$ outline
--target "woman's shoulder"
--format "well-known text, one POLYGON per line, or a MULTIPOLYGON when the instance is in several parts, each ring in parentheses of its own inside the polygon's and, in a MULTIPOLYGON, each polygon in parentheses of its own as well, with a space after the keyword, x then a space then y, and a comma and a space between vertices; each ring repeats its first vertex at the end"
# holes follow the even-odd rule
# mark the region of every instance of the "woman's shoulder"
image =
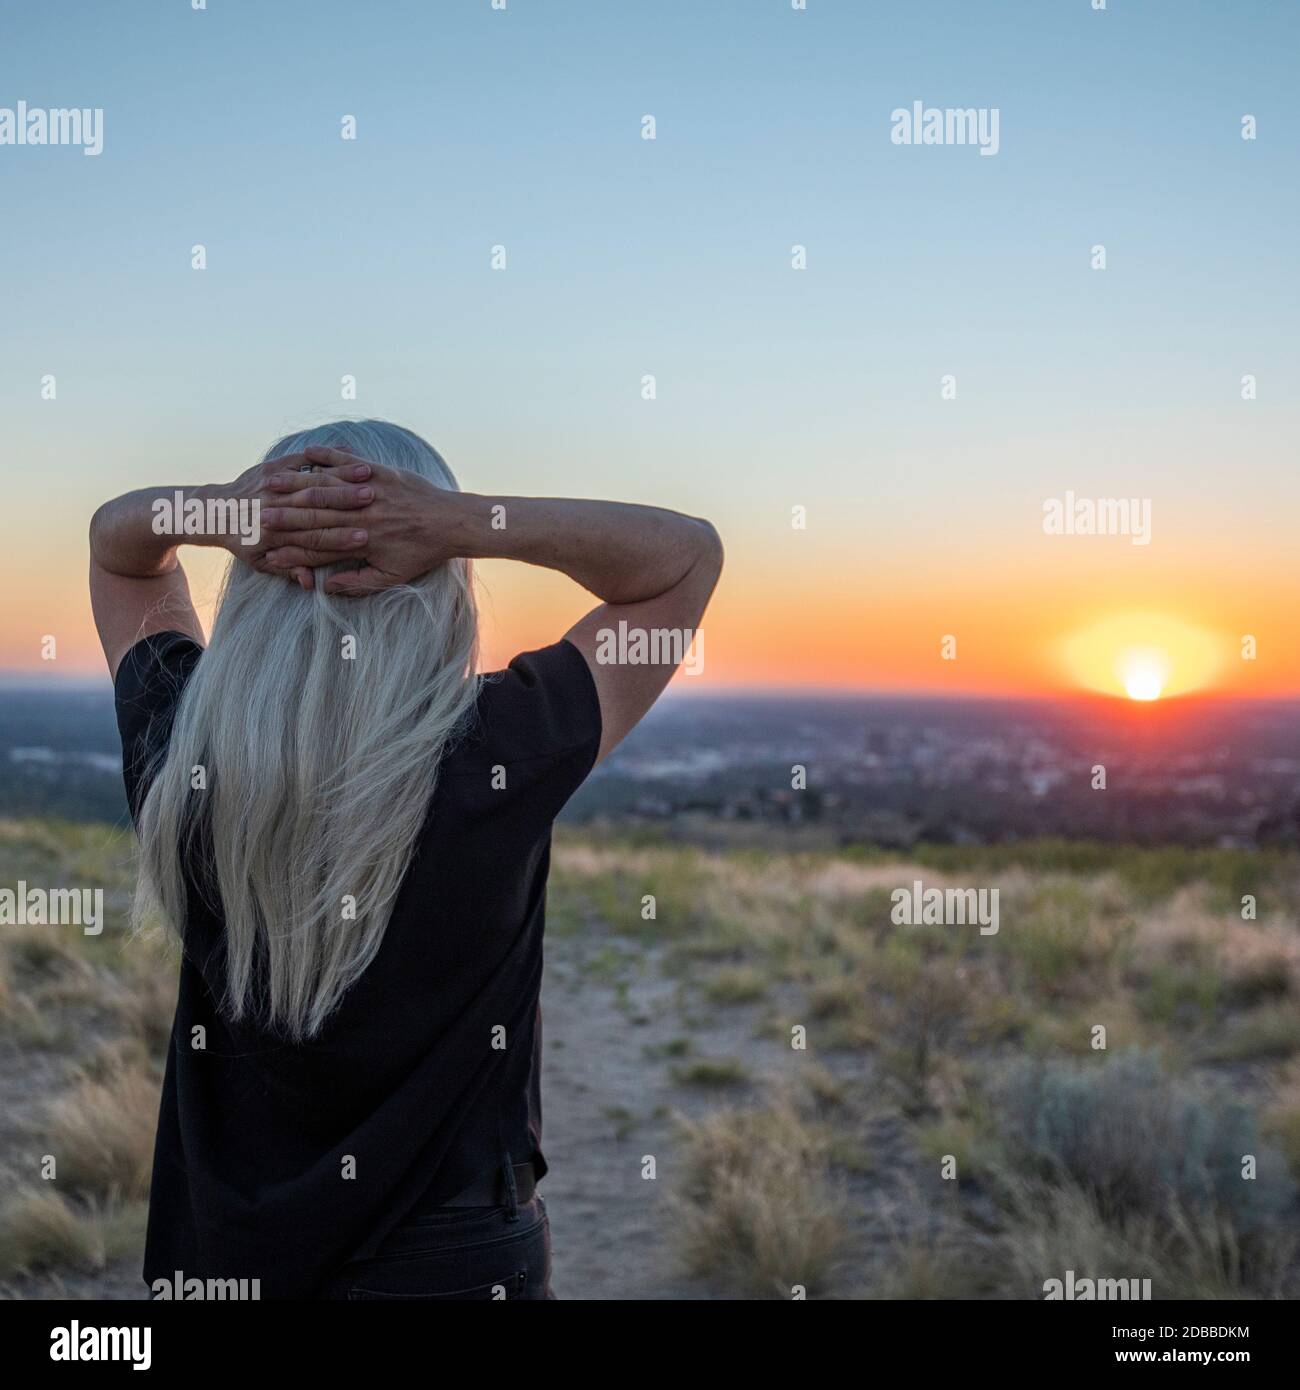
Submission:
POLYGON ((114 679, 115 710, 123 752, 123 767, 128 803, 134 817, 142 800, 149 774, 169 739, 171 726, 180 697, 203 652, 202 646, 186 634, 176 631, 165 631, 148 635, 133 645, 121 660, 114 679))
POLYGON ((510 782, 510 769, 515 769, 515 783, 531 781, 554 767, 574 788, 587 775, 595 761, 601 738, 600 710, 595 686, 584 656, 566 639, 554 644, 516 656, 505 669, 484 675, 473 718, 463 738, 457 741, 452 770, 487 776, 495 768, 503 768, 507 786, 510 782))
POLYGON ((154 714, 158 706, 173 703, 203 653, 203 647, 191 637, 178 631, 164 631, 151 634, 137 641, 122 658, 114 678, 114 695, 120 722, 123 716, 135 713, 154 714))

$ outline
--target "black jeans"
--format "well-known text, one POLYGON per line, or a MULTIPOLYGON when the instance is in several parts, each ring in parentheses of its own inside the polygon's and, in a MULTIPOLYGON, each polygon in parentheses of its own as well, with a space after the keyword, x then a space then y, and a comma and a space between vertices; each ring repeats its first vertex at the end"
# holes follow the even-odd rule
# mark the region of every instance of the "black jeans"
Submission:
POLYGON ((333 1300, 368 1301, 448 1301, 550 1299, 551 1242, 544 1200, 536 1193, 528 1203, 519 1206, 434 1208, 410 1218, 388 1236, 373 1257, 344 1266, 321 1296, 333 1300))

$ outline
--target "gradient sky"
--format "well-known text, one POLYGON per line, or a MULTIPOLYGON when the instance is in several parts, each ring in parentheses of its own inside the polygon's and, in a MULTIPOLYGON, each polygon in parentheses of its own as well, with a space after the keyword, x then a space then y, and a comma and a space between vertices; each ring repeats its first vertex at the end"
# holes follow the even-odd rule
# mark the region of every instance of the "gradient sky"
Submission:
MULTIPOLYGON (((1208 630, 1227 655, 1217 688, 1261 694, 1300 690, 1295 531, 1300 500, 1296 252, 1300 121, 1294 99, 1300 8, 1277 0, 1108 0, 883 4, 835 0, 620 4, 537 0, 368 3, 140 0, 6 8, 0 23, 0 105, 104 107, 104 153, 0 146, 5 583, 0 588, 0 668, 77 676, 103 669, 85 594, 86 522, 97 503, 129 487, 233 478, 281 431, 345 414, 388 416, 426 434, 473 491, 624 497, 708 515, 727 541, 729 566, 707 622, 706 675, 682 686, 750 684, 1037 693, 1069 682, 1057 654, 1062 637, 1119 613, 1164 613, 1208 630), (1001 151, 892 145, 889 113, 913 103, 999 108, 1001 151), (1044 535, 1042 503, 1065 494, 1151 498, 1153 542, 1044 535), (1244 632, 1259 638, 1256 663, 1235 657, 1244 632), (39 659, 45 633, 59 638, 58 662, 39 659), (1239 399, 1244 373, 1258 377, 1259 400, 1239 399), (958 660, 940 661, 942 635, 957 635, 958 660), (57 401, 40 399, 42 374, 57 375, 57 401), (657 376, 658 400, 640 399, 642 374, 657 376), (345 372, 358 378, 357 401, 339 399, 345 372), (193 244, 207 246, 208 270, 189 268, 193 244), (793 244, 807 246, 808 270, 789 268, 793 244), (1108 269, 1089 268, 1093 244, 1107 246, 1108 269), (357 141, 339 139, 344 114, 357 117, 357 141), (1239 137, 1245 113, 1258 119, 1258 140, 1239 137), (499 242, 509 269, 489 269, 499 242)), ((496 564, 484 568, 491 661, 558 637, 584 603, 568 580, 496 564)), ((197 598, 212 594, 213 555, 186 552, 197 598)))

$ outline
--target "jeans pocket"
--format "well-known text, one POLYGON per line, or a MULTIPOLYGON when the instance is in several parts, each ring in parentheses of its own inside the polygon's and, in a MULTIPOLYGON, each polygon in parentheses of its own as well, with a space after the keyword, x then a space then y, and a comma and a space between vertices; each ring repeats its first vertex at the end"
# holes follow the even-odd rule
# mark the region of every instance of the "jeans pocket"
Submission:
POLYGON ((503 1218, 507 1209, 503 1207, 442 1207, 407 1217, 399 1229, 406 1230, 428 1229, 439 1230, 454 1228, 494 1218, 503 1218))
MULTIPOLYGON (((347 1294, 348 1301, 509 1301, 523 1298, 527 1287, 527 1270, 518 1270, 508 1275, 502 1275, 488 1282, 457 1289, 392 1289, 382 1290, 360 1284, 350 1287, 347 1294)), ((368 1275, 368 1284, 384 1282, 368 1275)))
POLYGON ((510 1221, 508 1208, 446 1208, 408 1220, 389 1234, 369 1259, 376 1261, 399 1260, 492 1246, 508 1242, 525 1241, 548 1223, 539 1194, 529 1203, 519 1208, 515 1219, 510 1221))
POLYGON ((531 1206, 531 1222, 522 1230, 498 1217, 491 1231, 455 1227, 444 1233, 424 1229, 405 1233, 409 1243, 343 1267, 335 1281, 336 1296, 356 1301, 453 1301, 543 1299, 548 1296, 551 1258, 549 1224, 544 1214, 531 1206))

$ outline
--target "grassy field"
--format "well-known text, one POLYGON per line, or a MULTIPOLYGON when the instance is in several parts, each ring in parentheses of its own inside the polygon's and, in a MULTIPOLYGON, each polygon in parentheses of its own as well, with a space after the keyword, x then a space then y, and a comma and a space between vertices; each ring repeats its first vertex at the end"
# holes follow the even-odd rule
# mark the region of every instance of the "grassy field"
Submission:
MULTIPOLYGON (((1288 910, 1300 885, 1300 858, 1233 851, 1129 850, 1047 842, 1004 847, 930 849, 906 859, 877 852, 714 854, 648 840, 564 832, 557 837, 549 907, 547 1141, 566 1155, 549 1180, 558 1245, 575 1244, 561 1297, 606 1297, 624 1262, 647 1272, 618 1286, 622 1296, 903 1298, 1040 1298, 1047 1278, 1150 1278, 1155 1298, 1293 1298, 1300 1290, 1300 929, 1288 910), (918 879, 928 886, 998 888, 1001 927, 894 925, 890 893, 918 879), (588 1217, 605 1235, 604 1263, 577 1258, 588 1217), (585 1217, 564 1237, 557 1217, 569 1195, 585 1217)), ((131 875, 130 839, 105 827, 0 821, 0 884, 104 886, 109 926, 99 938, 70 927, 0 927, 0 1182, 0 1285, 10 1296, 135 1296, 161 1056, 170 1022, 174 967, 155 942, 123 938, 131 875), (57 1158, 57 1179, 42 1178, 44 1156, 57 1158)))

